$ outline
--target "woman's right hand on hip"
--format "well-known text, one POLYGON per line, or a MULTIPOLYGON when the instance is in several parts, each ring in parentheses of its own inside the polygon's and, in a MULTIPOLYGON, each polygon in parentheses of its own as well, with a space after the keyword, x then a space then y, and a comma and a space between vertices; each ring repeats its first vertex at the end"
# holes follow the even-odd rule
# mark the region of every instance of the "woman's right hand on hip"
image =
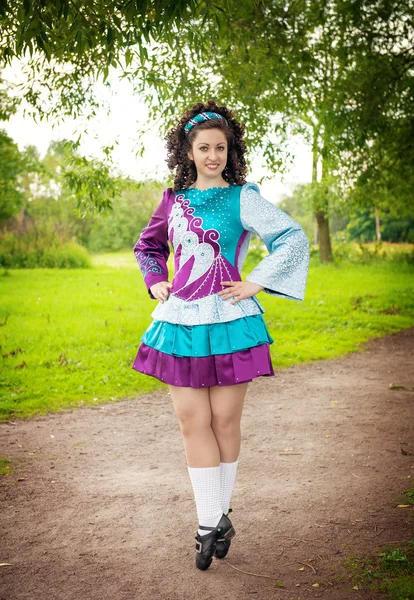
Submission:
POLYGON ((174 285, 167 281, 163 281, 155 284, 150 287, 150 290, 154 297, 162 303, 168 298, 169 294, 169 289, 174 285))

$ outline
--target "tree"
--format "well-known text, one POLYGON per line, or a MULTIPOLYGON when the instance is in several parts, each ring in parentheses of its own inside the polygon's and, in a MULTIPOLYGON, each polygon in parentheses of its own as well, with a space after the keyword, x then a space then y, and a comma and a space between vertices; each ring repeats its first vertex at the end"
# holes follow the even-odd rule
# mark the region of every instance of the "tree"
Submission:
POLYGON ((362 3, 351 0, 300 0, 282 2, 275 0, 168 3, 164 0, 139 4, 132 2, 88 2, 81 4, 60 0, 51 6, 38 0, 32 3, 19 1, 7 5, 1 14, 0 25, 8 25, 11 31, 0 44, 5 60, 24 54, 25 48, 33 52, 32 79, 38 78, 39 68, 52 96, 56 88, 61 92, 59 104, 43 109, 39 92, 33 92, 30 79, 26 97, 40 114, 56 114, 61 110, 74 115, 89 99, 92 109, 91 79, 102 74, 106 78, 111 66, 123 67, 123 76, 129 77, 149 104, 151 121, 157 119, 165 133, 181 109, 202 98, 213 97, 231 105, 248 128, 248 142, 255 153, 262 152, 270 171, 285 172, 290 158, 286 150, 286 139, 293 134, 301 134, 313 150, 314 213, 318 226, 321 260, 328 261, 332 259, 328 218, 332 182, 341 187, 344 196, 357 186, 360 178, 376 182, 387 165, 380 157, 385 149, 395 176, 388 177, 386 186, 405 189, 404 178, 412 157, 413 55, 413 0, 362 3), (407 147, 406 154, 399 151, 402 141, 407 147))
POLYGON ((138 232, 147 224, 150 216, 158 203, 164 184, 151 182, 140 183, 109 174, 106 167, 101 173, 102 166, 95 161, 91 162, 80 156, 71 143, 65 140, 51 142, 45 156, 36 172, 29 173, 27 177, 28 183, 24 206, 20 210, 26 226, 41 230, 47 226, 61 238, 74 239, 92 251, 109 250, 116 250, 132 245, 138 232), (92 206, 86 207, 83 198, 84 194, 92 206), (72 185, 72 179, 76 179, 76 186, 72 185), (78 187, 82 193, 79 199, 78 187), (101 210, 92 210, 99 206, 101 210), (95 194, 100 197, 95 200, 95 194))
POLYGON ((144 55, 146 51, 145 42, 161 37, 173 45, 174 41, 173 27, 188 19, 202 7, 202 3, 192 0, 149 0, 142 2, 131 0, 94 1, 78 2, 67 0, 57 0, 53 2, 16 0, 11 1, 3 0, 0 6, 0 24, 2 35, 0 47, 0 62, 9 62, 14 57, 23 57, 28 50, 31 56, 37 55, 63 63, 75 63, 78 68, 95 71, 119 64, 120 55, 124 49, 130 46, 137 46, 144 55))
POLYGON ((17 144, 10 138, 4 130, 0 130, 0 220, 4 221, 17 214, 22 206, 24 201, 23 189, 19 186, 19 178, 24 170, 24 159, 18 148, 17 144))
MULTIPOLYGON (((338 54, 342 69, 347 74, 342 84, 337 90, 338 118, 329 120, 331 133, 338 141, 336 147, 338 155, 342 157, 341 168, 345 191, 351 206, 372 210, 378 218, 380 213, 389 212, 403 217, 412 213, 414 206, 414 62, 413 1, 409 0, 403 3, 393 2, 366 5, 363 10, 355 8, 351 16, 355 35, 348 51, 338 54)), ((341 29, 345 32, 350 27, 341 23, 341 29)))
POLYGON ((26 71, 28 80, 24 93, 25 98, 33 108, 33 113, 42 118, 64 114, 76 117, 88 107, 91 117, 99 104, 93 94, 93 82, 102 77, 106 80, 111 69, 125 70, 130 64, 135 56, 143 66, 156 41, 161 41, 171 48, 175 47, 176 37, 185 29, 190 35, 194 18, 201 22, 210 17, 219 23, 230 18, 233 10, 242 3, 253 4, 262 0, 219 0, 214 2, 202 0, 144 0, 99 0, 80 2, 73 0, 57 0, 51 3, 40 0, 1 0, 0 5, 0 65, 10 65, 13 58, 29 59, 26 71), (43 102, 46 94, 48 105, 43 102))
POLYGON ((414 63, 411 2, 402 3, 392 0, 386 3, 356 4, 352 2, 299 2, 286 5, 268 1, 242 18, 239 12, 214 48, 214 61, 210 61, 209 41, 214 38, 215 28, 213 23, 198 32, 196 42, 190 44, 185 36, 179 39, 173 54, 153 55, 149 70, 135 69, 139 90, 151 104, 153 119, 160 118, 168 127, 178 108, 204 96, 217 97, 236 107, 238 113, 251 131, 250 139, 254 150, 262 150, 270 170, 281 169, 283 146, 288 132, 302 134, 312 147, 313 157, 314 211, 318 227, 321 261, 332 260, 328 217, 332 183, 336 181, 344 198, 358 183, 358 179, 370 179, 373 184, 369 197, 373 198, 379 181, 400 196, 402 203, 411 198, 413 186, 405 184, 407 171, 413 172, 413 75, 411 67, 414 63))
POLYGON ((0 73, 0 121, 7 121, 11 115, 15 113, 18 106, 20 102, 19 98, 11 96, 11 85, 1 77, 0 73))

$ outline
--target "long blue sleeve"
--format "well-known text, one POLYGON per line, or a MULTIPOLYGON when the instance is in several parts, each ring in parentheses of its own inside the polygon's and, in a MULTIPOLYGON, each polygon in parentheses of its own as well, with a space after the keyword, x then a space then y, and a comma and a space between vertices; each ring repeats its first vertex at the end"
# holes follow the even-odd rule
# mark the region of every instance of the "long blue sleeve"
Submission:
POLYGON ((283 211, 261 196, 259 188, 256 184, 248 183, 242 187, 240 198, 240 215, 242 224, 245 229, 258 235, 263 241, 269 253, 251 272, 245 280, 263 286, 266 293, 290 299, 303 300, 304 298, 310 256, 308 238, 299 224, 283 211))

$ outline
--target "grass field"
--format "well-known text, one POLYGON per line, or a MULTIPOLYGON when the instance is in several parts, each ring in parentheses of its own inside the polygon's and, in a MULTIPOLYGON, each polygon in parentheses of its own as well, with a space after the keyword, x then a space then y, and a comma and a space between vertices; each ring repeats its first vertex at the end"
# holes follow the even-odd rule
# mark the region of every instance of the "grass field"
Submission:
MULTIPOLYGON (((132 366, 142 334, 151 322, 151 312, 156 308, 156 301, 150 299, 132 251, 94 256, 94 269, 25 269, 5 271, 0 278, 0 324, 2 364, 1 373, 0 420, 43 414, 69 406, 136 397, 140 394, 167 387, 157 380, 133 371, 132 366)), ((275 342, 271 345, 272 359, 276 369, 313 360, 337 357, 361 348, 367 340, 414 325, 414 284, 413 267, 406 263, 374 262, 368 265, 348 264, 344 261, 334 265, 311 264, 305 302, 280 299, 261 292, 257 297, 266 310, 264 317, 275 342)))

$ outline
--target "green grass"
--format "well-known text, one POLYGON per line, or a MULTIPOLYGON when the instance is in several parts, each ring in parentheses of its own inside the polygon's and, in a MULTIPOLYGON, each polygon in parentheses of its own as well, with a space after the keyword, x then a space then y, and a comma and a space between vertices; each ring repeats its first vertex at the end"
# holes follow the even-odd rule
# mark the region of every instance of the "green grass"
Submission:
MULTIPOLYGON (((361 592, 365 591, 385 593, 386 600, 414 600, 414 540, 400 542, 391 542, 382 548, 378 547, 366 554, 359 552, 348 554, 333 567, 335 574, 330 577, 331 582, 338 583, 346 583, 349 587, 349 598, 357 591, 361 592), (398 548, 390 544, 398 544, 398 548)), ((398 511, 397 504, 414 505, 414 487, 403 492, 401 497, 392 500, 393 504, 398 511)), ((402 510, 412 511, 411 506, 402 510)))
POLYGON ((339 572, 335 580, 340 581, 346 580, 349 584, 350 592, 354 590, 386 593, 387 600, 413 600, 414 596, 414 540, 402 544, 398 548, 387 546, 368 555, 360 553, 354 553, 345 558, 339 568, 339 572))
POLYGON ((11 474, 12 470, 12 466, 10 461, 5 457, 0 457, 0 476, 7 476, 11 474))
MULTIPOLYGON (((150 323, 157 302, 150 299, 132 251, 96 256, 93 269, 26 269, 6 271, 0 278, 1 309, 0 314, 1 373, 0 420, 41 414, 83 404, 129 398, 158 389, 165 389, 165 384, 132 370, 132 365, 143 333, 150 323)), ((257 297, 266 310, 264 317, 275 342, 271 345, 272 360, 276 369, 313 360, 333 358, 361 348, 367 340, 414 325, 414 285, 413 268, 405 263, 376 263, 368 265, 348 264, 342 262, 336 265, 311 265, 305 301, 300 302, 281 299, 261 292, 257 297)), ((246 266, 245 277, 253 265, 246 266)))
POLYGON ((267 294, 260 293, 258 297, 266 311, 265 318, 275 342, 272 346, 272 358, 277 367, 313 360, 337 357, 360 348, 362 344, 371 338, 412 326, 414 322, 414 280, 412 267, 404 265, 375 264, 371 265, 348 265, 341 263, 337 265, 313 265, 310 270, 305 300, 303 303, 276 299, 267 294))
POLYGON ((394 502, 397 506, 398 504, 409 505, 414 506, 414 486, 409 489, 404 491, 402 495, 398 498, 394 499, 394 502))

